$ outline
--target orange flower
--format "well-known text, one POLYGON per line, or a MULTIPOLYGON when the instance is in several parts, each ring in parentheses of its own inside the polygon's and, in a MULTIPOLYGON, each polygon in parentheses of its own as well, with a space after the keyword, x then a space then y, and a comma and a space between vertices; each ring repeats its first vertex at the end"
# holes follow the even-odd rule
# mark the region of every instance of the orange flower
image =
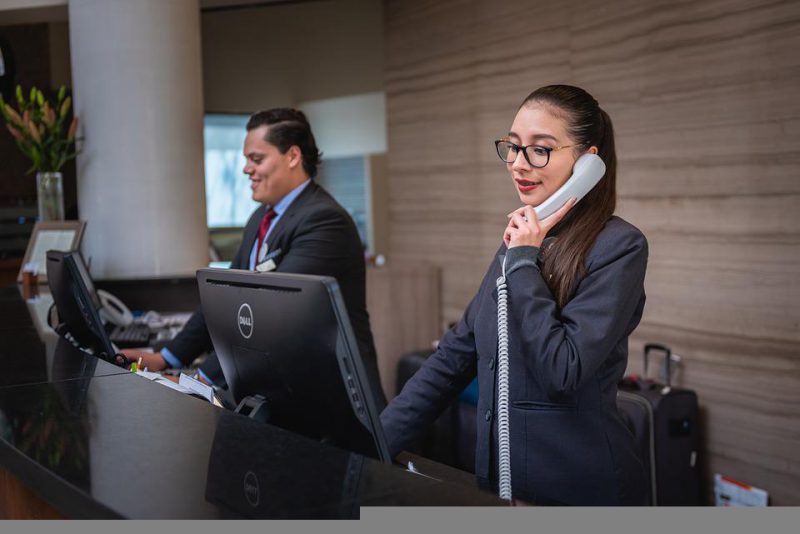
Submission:
POLYGON ((15 139, 19 141, 23 141, 24 139, 23 137, 18 130, 10 125, 11 124, 6 124, 6 127, 11 134, 15 139))
POLYGON ((29 122, 28 125, 28 130, 31 136, 36 143, 41 143, 41 137, 40 133, 34 124, 29 122))
POLYGON ((74 140, 75 135, 77 130, 79 120, 78 117, 74 117, 72 121, 68 131, 67 138, 70 141, 74 140))
POLYGON ((47 102, 46 102, 44 107, 43 114, 43 122, 50 128, 54 127, 56 117, 55 114, 47 102))
POLYGON ((12 122, 21 127, 23 126, 23 121, 19 114, 9 105, 6 103, 4 108, 6 112, 9 116, 12 122))
POLYGON ((60 112, 59 114, 61 118, 65 117, 68 111, 71 104, 71 97, 67 97, 64 101, 61 107, 60 112))

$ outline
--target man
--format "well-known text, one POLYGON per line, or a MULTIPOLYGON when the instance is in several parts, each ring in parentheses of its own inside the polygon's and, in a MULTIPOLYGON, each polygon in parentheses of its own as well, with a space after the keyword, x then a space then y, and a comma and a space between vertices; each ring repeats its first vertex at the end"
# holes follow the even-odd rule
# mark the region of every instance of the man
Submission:
MULTIPOLYGON (((279 108, 256 113, 248 120, 244 151, 246 162, 243 172, 251 179, 252 199, 263 204, 251 216, 245 227, 242 243, 230 268, 334 276, 338 281, 359 346, 360 352, 380 406, 386 404, 378 377, 375 351, 366 308, 365 265, 359 236, 351 217, 328 193, 313 181, 321 157, 305 114, 295 109, 279 108)), ((152 371, 188 365, 198 356, 214 349, 201 311, 196 311, 181 332, 160 352, 124 351, 132 361, 142 355, 144 365, 152 371)), ((223 379, 216 355, 212 352, 198 371, 209 382, 220 383, 223 379)))

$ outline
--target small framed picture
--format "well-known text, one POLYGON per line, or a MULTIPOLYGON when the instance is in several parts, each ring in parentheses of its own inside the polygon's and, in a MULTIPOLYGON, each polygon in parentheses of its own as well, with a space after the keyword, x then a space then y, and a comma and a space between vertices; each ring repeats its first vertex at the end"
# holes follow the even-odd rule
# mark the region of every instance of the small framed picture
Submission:
POLYGON ((71 220, 73 221, 59 221, 37 222, 34 226, 16 282, 21 283, 25 271, 36 271, 39 283, 47 283, 46 262, 46 253, 50 250, 66 251, 75 250, 79 248, 86 224, 85 221, 71 220))

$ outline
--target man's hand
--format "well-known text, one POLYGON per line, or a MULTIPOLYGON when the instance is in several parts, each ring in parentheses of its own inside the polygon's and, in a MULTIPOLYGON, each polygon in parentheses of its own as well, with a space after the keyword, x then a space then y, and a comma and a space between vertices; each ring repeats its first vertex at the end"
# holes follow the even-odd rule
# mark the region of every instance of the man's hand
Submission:
POLYGON ((140 367, 142 370, 146 368, 150 371, 156 372, 164 370, 167 366, 167 363, 160 352, 155 352, 138 349, 121 349, 121 353, 132 362, 138 362, 140 357, 142 361, 140 367))

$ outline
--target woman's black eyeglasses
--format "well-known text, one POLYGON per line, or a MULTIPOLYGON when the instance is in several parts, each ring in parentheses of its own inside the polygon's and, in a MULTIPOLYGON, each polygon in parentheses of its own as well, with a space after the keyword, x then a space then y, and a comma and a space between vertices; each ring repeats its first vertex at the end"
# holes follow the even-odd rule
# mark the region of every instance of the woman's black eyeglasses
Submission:
POLYGON ((532 167, 539 168, 545 167, 549 162, 551 152, 584 145, 584 143, 554 147, 547 147, 539 145, 518 145, 512 142, 506 137, 495 141, 496 150, 500 159, 507 163, 513 163, 521 150, 526 160, 532 167))

